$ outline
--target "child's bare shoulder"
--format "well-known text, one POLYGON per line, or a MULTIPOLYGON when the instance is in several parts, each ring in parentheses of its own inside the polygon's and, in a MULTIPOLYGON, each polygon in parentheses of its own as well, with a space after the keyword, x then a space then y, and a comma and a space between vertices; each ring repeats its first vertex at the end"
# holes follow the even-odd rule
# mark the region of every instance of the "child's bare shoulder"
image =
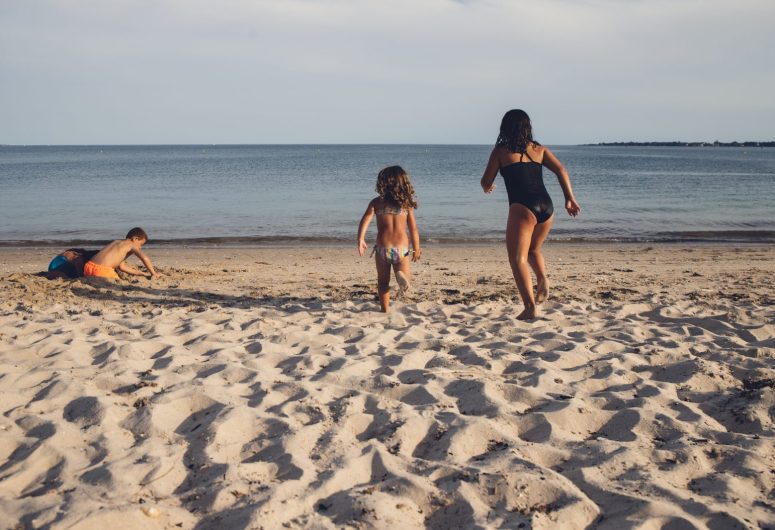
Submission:
POLYGON ((126 239, 121 240, 116 240, 111 243, 112 248, 119 254, 121 254, 125 259, 133 250, 133 246, 131 241, 126 239))
POLYGON ((125 239, 118 239, 120 240, 115 240, 110 243, 110 246, 122 250, 127 249, 131 246, 131 242, 129 240, 125 239))
POLYGON ((102 248, 102 251, 118 249, 119 245, 122 240, 114 240, 112 241, 111 241, 102 248))
POLYGON ((505 146, 501 145, 495 145, 492 150, 492 154, 499 159, 500 159, 504 156, 508 156, 510 152, 505 146))

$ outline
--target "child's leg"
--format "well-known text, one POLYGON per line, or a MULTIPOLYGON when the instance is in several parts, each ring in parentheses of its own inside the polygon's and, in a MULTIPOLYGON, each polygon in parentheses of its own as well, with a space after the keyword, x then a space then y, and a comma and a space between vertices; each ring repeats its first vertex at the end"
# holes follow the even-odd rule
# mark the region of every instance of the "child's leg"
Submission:
POLYGON ((403 273, 407 280, 411 281, 411 272, 410 267, 411 259, 408 257, 404 257, 399 263, 394 265, 395 272, 396 276, 398 272, 403 273))
POLYGON ((390 301, 390 290, 389 286, 390 278, 390 264, 376 253, 375 255, 375 259, 377 271, 378 293, 382 312, 388 312, 390 301))
POLYGON ((536 306, 528 262, 528 255, 533 232, 537 222, 534 214, 523 205, 514 203, 510 206, 506 234, 507 251, 514 278, 521 298, 525 308, 516 318, 522 320, 531 320, 535 318, 537 313, 536 306))
POLYGON ((536 225, 531 240, 528 256, 528 261, 535 274, 537 282, 537 289, 535 299, 537 303, 541 303, 547 299, 549 286, 547 278, 544 259, 541 250, 544 242, 552 226, 553 220, 553 216, 543 223, 536 225))
POLYGON ((394 265, 396 280, 403 294, 409 289, 411 280, 410 264, 411 260, 407 257, 404 257, 399 263, 394 265))

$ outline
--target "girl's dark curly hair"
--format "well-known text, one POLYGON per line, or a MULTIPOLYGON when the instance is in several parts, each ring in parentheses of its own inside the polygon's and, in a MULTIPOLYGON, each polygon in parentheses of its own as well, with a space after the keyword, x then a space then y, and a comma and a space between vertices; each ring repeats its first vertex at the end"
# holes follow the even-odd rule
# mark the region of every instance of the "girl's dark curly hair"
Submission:
POLYGON ((397 204, 402 208, 406 209, 418 207, 415 197, 415 192, 408 175, 401 166, 388 166, 379 172, 376 185, 376 191, 383 200, 397 204))
POLYGON ((507 148, 510 152, 525 154, 529 145, 541 145, 532 138, 532 127, 530 119, 527 113, 520 109, 511 109, 504 116, 501 123, 499 136, 496 141, 496 145, 507 148))

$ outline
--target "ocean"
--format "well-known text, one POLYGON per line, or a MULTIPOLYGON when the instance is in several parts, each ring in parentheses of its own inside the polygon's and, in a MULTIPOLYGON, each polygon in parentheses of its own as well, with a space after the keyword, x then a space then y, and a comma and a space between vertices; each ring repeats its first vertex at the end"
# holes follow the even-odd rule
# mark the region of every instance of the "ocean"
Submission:
MULTIPOLYGON (((374 194, 376 175, 386 165, 400 164, 410 173, 419 201, 417 216, 422 238, 427 242, 474 242, 503 240, 508 207, 505 187, 499 175, 493 195, 483 195, 479 183, 491 146, 481 145, 183 145, 179 146, 0 146, 0 245, 85 244, 123 237, 129 228, 141 225, 155 243, 196 244, 326 244, 354 241, 359 219, 374 194)), ((545 168, 543 176, 558 213, 549 239, 577 241, 734 241, 775 242, 775 148, 739 148, 550 146, 568 170, 583 213, 577 218, 568 217, 557 178, 545 168)))

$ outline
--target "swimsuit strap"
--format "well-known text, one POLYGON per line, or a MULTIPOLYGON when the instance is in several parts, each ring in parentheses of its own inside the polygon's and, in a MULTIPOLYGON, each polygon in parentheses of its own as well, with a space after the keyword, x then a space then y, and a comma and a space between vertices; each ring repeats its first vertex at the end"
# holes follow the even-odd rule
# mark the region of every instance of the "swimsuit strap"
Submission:
POLYGON ((525 153, 520 153, 520 162, 522 162, 523 158, 523 156, 527 156, 527 157, 531 162, 536 163, 529 154, 527 148, 526 148, 524 152, 525 153))
POLYGON ((416 252, 412 249, 407 248, 409 247, 380 247, 379 245, 375 244, 372 249, 372 251, 370 257, 372 257, 373 256, 375 252, 379 251, 381 249, 399 248, 407 253, 406 254, 406 255, 416 252))
POLYGON ((393 207, 384 206, 378 210, 374 210, 377 215, 400 215, 405 212, 404 208, 400 207, 397 208, 393 207))
MULTIPOLYGON (((522 163, 523 161, 523 157, 526 156, 531 162, 536 163, 529 154, 526 148, 525 152, 519 152, 520 156, 519 162, 522 163)), ((500 166, 499 170, 500 169, 501 169, 506 166, 500 166)), ((512 164, 507 164, 510 165, 512 164)))

